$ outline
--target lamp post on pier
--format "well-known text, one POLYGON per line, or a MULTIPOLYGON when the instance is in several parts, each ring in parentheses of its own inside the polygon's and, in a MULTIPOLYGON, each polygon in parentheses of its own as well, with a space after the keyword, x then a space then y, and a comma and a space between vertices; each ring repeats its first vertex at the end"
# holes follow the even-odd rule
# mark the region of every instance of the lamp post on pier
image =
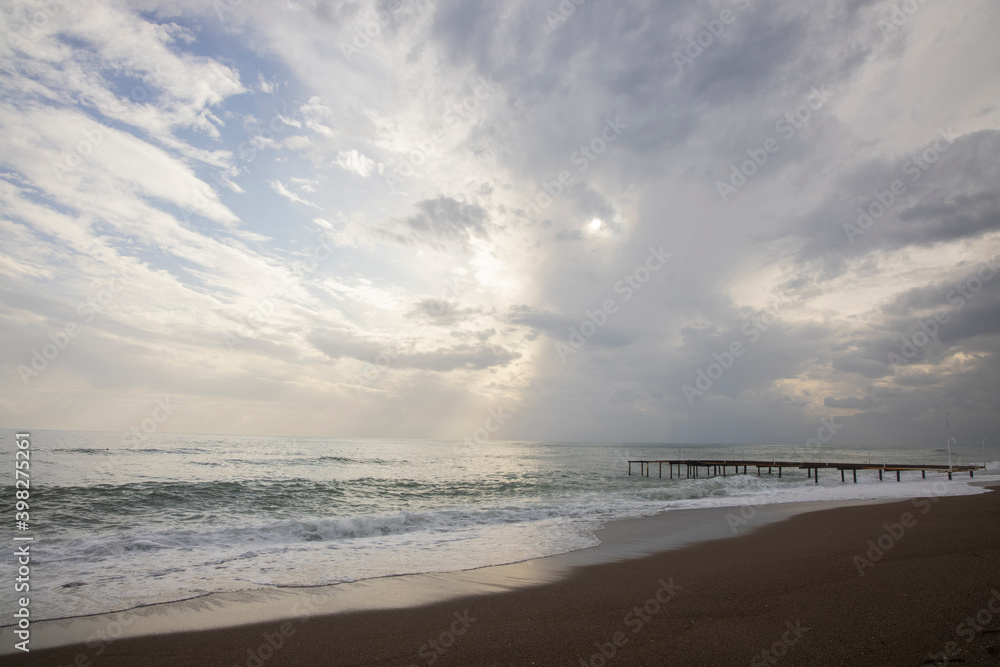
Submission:
POLYGON ((997 443, 990 438, 986 438, 982 441, 983 457, 983 462, 984 474, 986 471, 986 463, 987 463, 985 451, 985 445, 987 441, 991 442, 995 447, 997 443))
POLYGON ((951 445, 952 441, 955 441, 957 445, 957 440, 956 440, 950 436, 948 418, 949 413, 946 410, 946 442, 948 453, 949 477, 950 480, 952 469, 951 445))

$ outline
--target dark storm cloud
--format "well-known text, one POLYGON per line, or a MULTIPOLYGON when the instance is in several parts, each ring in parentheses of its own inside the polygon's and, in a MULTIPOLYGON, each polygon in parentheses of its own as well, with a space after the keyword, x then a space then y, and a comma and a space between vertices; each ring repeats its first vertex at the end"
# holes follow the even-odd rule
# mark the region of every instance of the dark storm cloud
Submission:
POLYGON ((368 361, 374 358, 387 349, 388 345, 372 340, 367 340, 357 332, 344 329, 325 329, 314 331, 307 336, 307 340, 317 349, 331 359, 336 359, 344 357, 368 361))
POLYGON ((414 342, 389 342, 365 339, 353 331, 330 329, 314 332, 308 338, 309 342, 331 359, 346 357, 370 363, 382 356, 391 358, 391 367, 446 372, 454 370, 481 370, 493 367, 503 367, 520 358, 522 354, 486 342, 490 336, 480 337, 477 344, 462 343, 449 347, 440 347, 427 351, 420 351, 414 342))
POLYGON ((470 238, 488 238, 492 228, 488 212, 478 204, 466 204, 449 197, 442 196, 432 199, 423 200, 416 204, 417 213, 404 219, 392 223, 380 230, 382 234, 401 244, 424 244, 437 249, 443 249, 451 247, 467 247, 470 238))
MULTIPOLYGON (((404 5, 370 36, 362 28, 387 1, 318 2, 311 13, 243 6, 241 16, 256 17, 263 64, 283 63, 289 80, 280 84, 328 115, 313 123, 290 107, 287 134, 330 158, 350 149, 382 166, 406 159, 405 148, 425 139, 483 76, 500 90, 449 133, 401 190, 387 193, 381 178, 309 172, 293 142, 273 149, 280 161, 253 169, 300 170, 344 243, 302 287, 306 297, 264 324, 234 352, 233 368, 286 367, 262 392, 332 369, 347 374, 383 355, 391 356, 384 387, 339 410, 352 433, 381 434, 359 415, 384 414, 386 405, 452 408, 456 400, 517 400, 523 417, 505 436, 565 440, 667 440, 800 443, 815 435, 819 417, 855 410, 835 444, 924 442, 948 406, 969 431, 996 424, 1000 337, 1000 276, 975 284, 980 258, 996 253, 1000 219, 1000 132, 996 116, 996 41, 988 29, 1000 16, 988 3, 919 3, 915 13, 886 29, 897 0, 830 3, 750 0, 585 2, 448 0, 404 5), (725 201, 715 185, 774 136, 781 146, 725 201), (618 308, 569 357, 556 352, 610 298, 618 308), (626 297, 615 286, 644 266, 652 246, 673 255, 626 297), (776 127, 817 89, 825 100, 790 137, 776 127), (714 363, 726 369, 690 404, 682 390, 714 363), (466 288, 445 298, 425 298, 444 275, 461 277, 466 288), (773 302, 785 304, 766 327, 746 324, 773 302), (875 203, 884 209, 855 234, 846 229, 875 203), (317 287, 337 281, 365 286, 337 292, 336 303, 317 287), (349 59, 339 49, 343 42, 370 42, 349 59), (610 120, 622 126, 613 142, 601 136, 610 120), (896 180, 906 189, 881 202, 896 180), (727 359, 735 342, 744 352, 727 359)), ((43 297, 25 307, 34 280, 0 294, 9 311, 33 312, 47 327, 60 311, 43 297)), ((219 307, 192 302, 187 309, 230 323, 227 297, 219 307)), ((10 326, 2 338, 23 351, 46 333, 29 338, 10 326)), ((262 63, 240 61, 240 81, 253 82, 262 63)), ((265 218, 245 221, 276 239, 285 236, 265 218)), ((194 326, 176 326, 175 340, 194 347, 194 326)), ((197 145, 204 151, 233 148, 211 140, 197 145)), ((236 105, 217 110, 220 119, 244 110, 236 105)), ((248 385, 234 372, 234 393, 248 385)))
POLYGON ((445 372, 455 370, 481 370, 493 367, 504 367, 523 356, 499 345, 481 344, 479 345, 460 345, 448 348, 441 348, 428 352, 415 353, 402 355, 397 362, 400 367, 445 372))
POLYGON ((537 333, 542 333, 553 338, 565 336, 569 328, 578 322, 570 318, 547 310, 533 308, 525 305, 511 307, 506 317, 507 323, 525 326, 537 333))
POLYGON ((988 232, 1000 230, 1000 194, 995 190, 984 190, 970 194, 941 195, 938 201, 921 202, 901 212, 898 219, 901 224, 897 229, 890 231, 887 238, 898 246, 915 245, 928 245, 965 238, 973 239, 988 232))
POLYGON ((408 318, 430 323, 440 326, 452 326, 459 323, 472 320, 482 313, 482 309, 474 308, 463 308, 456 301, 440 298, 427 298, 419 301, 407 315, 408 318))
MULTIPOLYGON (((575 317, 555 313, 550 311, 535 309, 524 305, 511 307, 505 318, 506 323, 528 327, 532 340, 539 335, 544 335, 553 341, 564 343, 568 341, 574 330, 579 331, 581 324, 589 320, 585 313, 575 317)), ((594 346, 615 348, 629 345, 637 339, 636 332, 610 324, 605 324, 587 341, 594 346)))
POLYGON ((839 179, 836 197, 793 223, 788 231, 804 240, 798 258, 805 263, 817 260, 830 275, 839 275, 864 256, 884 250, 896 250, 909 246, 927 246, 963 239, 974 239, 1000 228, 1000 197, 995 184, 1000 181, 1000 131, 983 131, 955 138, 951 146, 944 139, 949 133, 943 128, 940 135, 892 158, 881 158, 863 163, 839 179), (897 195, 891 191, 894 181, 901 185, 902 193, 897 195), (933 163, 924 162, 920 156, 924 153, 934 158, 933 163), (850 203, 844 204, 844 193, 849 193, 850 203), (935 150, 936 146, 948 148, 944 153, 935 150))
MULTIPOLYGON (((992 133, 961 134, 914 183, 906 162, 939 138, 932 125, 924 136, 913 136, 894 153, 872 158, 871 146, 840 121, 837 108, 872 60, 897 58, 908 49, 906 30, 884 33, 877 23, 891 12, 891 5, 851 1, 818 13, 805 5, 756 3, 736 16, 724 33, 690 62, 678 67, 672 53, 728 5, 654 3, 637 21, 626 5, 583 4, 523 58, 522 68, 533 76, 513 79, 506 89, 533 111, 531 120, 518 125, 514 140, 526 156, 555 155, 557 160, 515 163, 539 179, 551 179, 574 146, 587 139, 587 116, 613 107, 630 125, 619 141, 586 172, 570 192, 587 188, 600 196, 604 208, 576 206, 571 194, 562 195, 566 210, 550 209, 560 269, 548 283, 548 303, 513 310, 507 320, 559 341, 577 319, 566 315, 589 305, 576 295, 591 292, 590 303, 598 303, 602 285, 585 267, 591 246, 581 228, 589 216, 604 217, 621 208, 620 190, 627 186, 644 192, 650 214, 632 231, 630 251, 662 238, 683 238, 670 281, 648 288, 614 324, 629 330, 634 343, 610 359, 590 341, 572 361, 585 359, 589 371, 583 380, 583 364, 563 372, 580 373, 580 382, 615 383, 616 403, 632 397, 674 396, 732 342, 740 340, 741 308, 719 295, 741 271, 742 256, 792 241, 769 261, 787 257, 793 265, 776 293, 807 302, 829 292, 831 283, 850 275, 876 285, 893 264, 893 253, 980 238, 997 230, 997 154, 992 133), (717 212, 651 196, 661 177, 657 160, 668 162, 692 143, 698 156, 683 173, 713 184, 714 174, 775 133, 775 122, 802 102, 814 87, 831 91, 829 101, 793 136, 740 194, 743 200, 717 212), (885 190, 896 179, 906 180, 908 192, 852 244, 843 230, 876 189, 885 190), (747 212, 741 205, 761 192, 769 192, 771 206, 747 212), (782 203, 797 196, 805 204, 791 212, 782 203), (558 61, 559 77, 542 65, 558 61), (664 347, 645 346, 663 335, 664 347)), ((888 359, 926 316, 947 305, 947 288, 931 273, 926 284, 911 288, 900 302, 872 303, 872 317, 864 323, 836 318, 806 319, 793 307, 788 320, 769 329, 711 388, 711 394, 744 401, 768 395, 768 411, 784 404, 805 405, 799 397, 770 397, 779 382, 835 382, 854 386, 867 408, 867 387, 933 367, 938 381, 948 382, 937 365, 961 348, 948 337, 981 331, 987 321, 986 300, 968 305, 953 321, 897 371, 888 359)), ((903 410, 903 396, 886 409, 903 410)), ((731 412, 708 427, 738 417, 731 412)))

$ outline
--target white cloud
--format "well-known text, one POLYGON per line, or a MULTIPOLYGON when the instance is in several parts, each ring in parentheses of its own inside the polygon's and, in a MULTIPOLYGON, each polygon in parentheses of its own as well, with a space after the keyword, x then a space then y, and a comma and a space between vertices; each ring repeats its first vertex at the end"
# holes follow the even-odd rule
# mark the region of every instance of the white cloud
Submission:
MULTIPOLYGON (((995 302, 985 286, 906 370, 886 370, 885 356, 984 254, 1000 250, 997 226, 997 43, 989 38, 999 10, 981 1, 955 11, 925 6, 888 42, 876 26, 885 3, 863 8, 757 3, 682 72, 668 55, 709 17, 698 3, 586 4, 551 34, 531 2, 409 4, 369 46, 348 60, 336 49, 356 25, 330 8, 243 3, 220 22, 211 2, 147 0, 143 13, 124 3, 49 3, 56 13, 32 39, 0 42, 0 226, 7 251, 0 262, 0 364, 9 371, 113 265, 135 272, 134 291, 78 345, 84 361, 61 364, 42 380, 46 389, 0 396, 0 416, 21 403, 40 424, 73 425, 51 395, 77 405, 81 425, 133 392, 103 377, 133 377, 148 391, 190 392, 212 408, 178 429, 239 430, 458 436, 459 413, 496 401, 531 407, 505 437, 793 441, 815 433, 817 417, 853 404, 843 442, 921 440, 943 395, 962 407, 970 431, 997 425, 982 396, 992 395, 1000 355, 995 302), (854 245, 845 241, 842 224, 900 175, 903 163, 926 148, 938 125, 954 126, 956 142, 854 245), (771 301, 791 304, 698 405, 688 406, 679 389, 736 339, 744 322, 771 301), (726 204, 714 187, 771 135, 782 144, 726 204), (620 307, 565 365, 553 348, 609 299, 620 307), (834 97, 789 138, 776 135, 775 120, 796 108, 814 86, 828 86, 834 97), (392 344, 413 353, 356 394, 361 359, 392 344), (625 300, 616 287, 662 245, 674 256, 625 300), (238 349, 229 351, 220 337, 263 309, 238 349), (392 411, 413 416, 402 426, 375 417, 392 411), (604 132, 611 117, 626 125, 612 142, 604 132), (53 171, 69 154, 81 159, 69 172, 53 171), (82 141, 96 131, 104 138, 88 150, 82 141), (434 308, 448 317, 413 317, 434 308)), ((18 34, 40 5, 17 1, 0 16, 0 32, 18 34)))
POLYGON ((346 170, 363 177, 369 177, 378 170, 378 166, 375 161, 365 156, 355 149, 350 149, 352 150, 339 152, 336 163, 346 170))
POLYGON ((323 104, 320 97, 315 96, 310 99, 308 103, 300 107, 300 111, 305 119, 305 126, 313 131, 328 137, 333 137, 334 131, 324 123, 333 122, 333 115, 331 109, 323 104))
POLYGON ((292 201, 298 203, 306 205, 321 210, 321 207, 314 203, 303 198, 291 191, 283 184, 277 180, 269 182, 269 185, 274 191, 292 201))
POLYGON ((269 95, 273 94, 276 88, 276 84, 273 82, 266 79, 263 74, 259 73, 258 78, 257 90, 261 92, 269 95))
POLYGON ((316 186, 320 182, 316 179, 311 179, 295 177, 288 179, 297 186, 300 191, 311 193, 316 192, 316 186))

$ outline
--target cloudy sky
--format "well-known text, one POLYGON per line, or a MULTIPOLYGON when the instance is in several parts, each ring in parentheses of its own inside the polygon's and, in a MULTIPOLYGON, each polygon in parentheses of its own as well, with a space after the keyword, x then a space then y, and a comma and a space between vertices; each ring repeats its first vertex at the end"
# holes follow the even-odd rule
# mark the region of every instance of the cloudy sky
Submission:
POLYGON ((125 430, 156 414, 162 432, 441 438, 460 439, 489 424, 492 438, 572 441, 802 443, 832 418, 835 444, 943 446, 945 409, 961 445, 1000 435, 1000 5, 990 1, 869 2, 574 0, 442 1, 231 0, 121 3, 91 0, 76 2, 5 2, 0 20, 0 426, 125 430))

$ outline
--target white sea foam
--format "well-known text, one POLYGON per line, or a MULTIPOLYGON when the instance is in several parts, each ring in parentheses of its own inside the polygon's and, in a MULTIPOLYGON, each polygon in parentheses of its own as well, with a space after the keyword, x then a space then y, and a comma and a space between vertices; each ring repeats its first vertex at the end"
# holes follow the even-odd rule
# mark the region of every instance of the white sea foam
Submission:
MULTIPOLYGON (((408 573, 461 570, 562 553, 596 544, 595 530, 608 521, 692 508, 982 493, 964 477, 947 482, 943 475, 906 472, 898 484, 893 473, 880 482, 875 471, 860 471, 858 483, 841 483, 838 472, 822 469, 818 485, 801 471, 786 469, 783 476, 754 474, 692 479, 627 476, 627 458, 655 458, 669 454, 652 447, 494 443, 479 449, 452 443, 257 439, 180 436, 153 437, 148 447, 122 450, 115 435, 59 433, 63 446, 51 447, 49 460, 33 468, 33 479, 45 480, 36 492, 53 514, 39 529, 44 545, 33 570, 33 612, 40 618, 81 615, 191 597, 212 592, 276 586, 311 586, 408 573)), ((880 452, 893 461, 940 462, 941 453, 880 452)), ((867 452, 827 452, 830 459, 863 461, 867 452)), ((729 448, 702 448, 699 456, 729 456, 729 448)), ((755 448, 749 455, 780 457, 781 450, 755 448)), ((41 433, 35 439, 36 448, 49 444, 41 433)), ((9 602, 10 591, 2 591, 0 603, 9 602)))

